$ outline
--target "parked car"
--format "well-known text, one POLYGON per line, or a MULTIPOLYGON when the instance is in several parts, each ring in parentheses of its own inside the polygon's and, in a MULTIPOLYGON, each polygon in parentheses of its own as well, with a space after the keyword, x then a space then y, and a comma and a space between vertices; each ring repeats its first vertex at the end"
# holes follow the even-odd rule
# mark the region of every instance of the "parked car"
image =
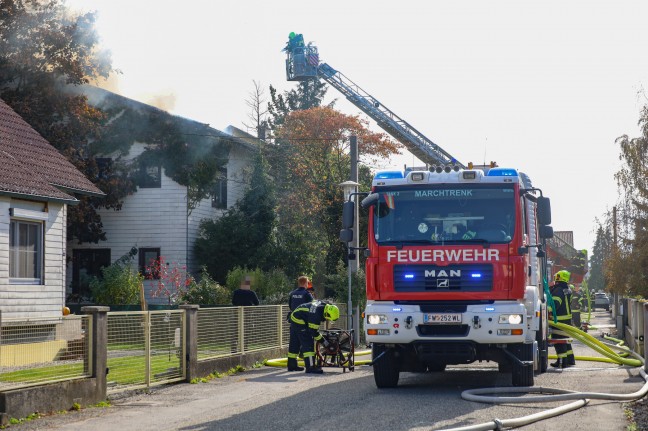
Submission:
POLYGON ((592 310, 594 310, 598 308, 602 308, 609 312, 610 308, 610 301, 608 296, 604 293, 600 292, 596 292, 594 295, 592 302, 592 310))

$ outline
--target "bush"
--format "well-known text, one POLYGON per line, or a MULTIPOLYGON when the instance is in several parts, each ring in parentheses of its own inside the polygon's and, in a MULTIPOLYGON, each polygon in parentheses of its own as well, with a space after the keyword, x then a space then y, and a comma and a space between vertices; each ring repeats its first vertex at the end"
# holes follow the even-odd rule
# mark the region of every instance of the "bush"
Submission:
POLYGON ((231 304, 231 298, 232 292, 224 286, 222 286, 211 278, 204 266, 201 272, 200 281, 192 280, 187 289, 180 296, 180 302, 186 304, 211 305, 216 305, 231 304))
MULTIPOLYGON (((344 303, 346 304, 348 299, 348 288, 349 284, 348 269, 341 260, 337 266, 335 274, 325 276, 325 284, 326 296, 332 297, 335 302, 344 303)), ((359 305, 360 310, 364 310, 366 306, 365 272, 360 268, 356 273, 352 274, 352 287, 351 291, 352 301, 354 305, 359 305)))
POLYGON ((90 287, 95 303, 107 305, 128 305, 140 303, 140 294, 144 277, 130 267, 116 262, 109 266, 102 268, 102 278, 93 277, 90 283, 90 287))
POLYGON ((294 283, 290 281, 284 272, 279 269, 274 269, 268 272, 265 272, 258 268, 251 270, 244 267, 236 267, 227 274, 226 283, 228 289, 232 292, 239 287, 244 278, 249 275, 251 278, 251 288, 258 296, 261 304, 267 305, 270 304, 286 304, 288 301, 288 295, 293 289, 294 283))

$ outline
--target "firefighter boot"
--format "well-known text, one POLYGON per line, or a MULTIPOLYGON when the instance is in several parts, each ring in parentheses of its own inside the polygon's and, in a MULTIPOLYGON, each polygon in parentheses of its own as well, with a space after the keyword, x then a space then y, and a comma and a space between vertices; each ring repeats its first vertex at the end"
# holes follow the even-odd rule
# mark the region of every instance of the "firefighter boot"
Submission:
POLYGON ((323 372, 324 371, 320 368, 315 366, 315 364, 314 357, 305 357, 304 359, 305 367, 306 365, 305 373, 316 374, 322 374, 323 372))
POLYGON ((556 362, 552 363, 550 363, 551 366, 555 368, 559 368, 559 369, 563 368, 563 358, 558 358, 556 362))
POLYGON ((575 360, 575 356, 573 354, 569 354, 563 364, 563 368, 575 366, 576 364, 575 360))
POLYGON ((288 358, 288 363, 287 367, 288 371, 304 371, 304 368, 299 366, 296 358, 288 358))

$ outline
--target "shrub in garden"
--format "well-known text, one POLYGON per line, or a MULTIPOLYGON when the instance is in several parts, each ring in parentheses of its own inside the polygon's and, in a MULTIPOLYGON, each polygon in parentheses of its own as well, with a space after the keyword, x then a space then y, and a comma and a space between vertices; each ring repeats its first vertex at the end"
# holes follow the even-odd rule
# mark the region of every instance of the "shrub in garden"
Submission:
POLYGON ((116 262, 109 266, 102 268, 102 278, 93 277, 90 283, 90 289, 96 304, 113 305, 128 305, 140 303, 140 290, 144 277, 129 266, 116 262))

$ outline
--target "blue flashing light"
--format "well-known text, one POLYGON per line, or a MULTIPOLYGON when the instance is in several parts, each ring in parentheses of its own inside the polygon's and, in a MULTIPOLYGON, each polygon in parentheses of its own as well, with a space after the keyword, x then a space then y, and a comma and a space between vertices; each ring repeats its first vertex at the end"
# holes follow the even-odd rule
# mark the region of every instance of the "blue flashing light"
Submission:
POLYGON ((472 273, 471 276, 473 278, 481 278, 482 276, 482 274, 480 273, 472 273))
POLYGON ((414 279, 414 274, 408 273, 409 274, 404 274, 404 278, 407 279, 414 279))
POLYGON ((485 311, 490 312, 495 311, 495 307, 485 307, 485 311))
POLYGON ((400 307, 393 307, 392 310, 394 312, 398 312, 402 311, 402 308, 400 307))
POLYGON ((374 178, 375 179, 400 179, 404 178, 403 172, 401 171, 380 171, 382 172, 377 172, 374 178))
POLYGON ((492 177, 499 176, 518 177, 518 173, 516 169, 508 168, 492 168, 488 171, 487 175, 492 177))

